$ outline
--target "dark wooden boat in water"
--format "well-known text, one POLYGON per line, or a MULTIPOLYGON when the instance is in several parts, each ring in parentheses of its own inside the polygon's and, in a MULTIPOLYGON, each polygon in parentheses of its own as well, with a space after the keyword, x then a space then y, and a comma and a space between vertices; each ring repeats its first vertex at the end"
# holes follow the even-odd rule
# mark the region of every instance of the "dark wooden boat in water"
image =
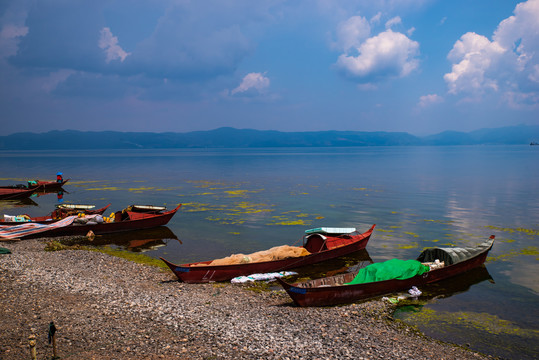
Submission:
POLYGON ((37 191, 56 191, 61 189, 69 180, 70 179, 65 179, 67 180, 57 181, 39 181, 41 180, 29 181, 28 187, 37 191))
POLYGON ((85 218, 90 221, 81 224, 82 219, 72 215, 51 224, 25 223, 15 226, 0 226, 0 237, 5 239, 14 238, 28 238, 47 237, 64 236, 85 235, 90 231, 97 235, 102 234, 134 230, 145 229, 166 225, 182 205, 180 204, 174 210, 166 211, 166 207, 161 207, 145 205, 133 205, 121 211, 116 211, 113 222, 96 222, 96 217, 101 215, 91 215, 85 218))
POLYGON ((376 225, 373 225, 369 230, 363 233, 356 232, 353 228, 353 232, 336 234, 327 232, 321 233, 312 232, 307 234, 304 238, 304 243, 301 248, 308 251, 308 255, 287 258, 276 260, 225 265, 211 265, 212 261, 206 261, 177 265, 161 258, 170 268, 178 278, 181 281, 188 283, 201 283, 217 281, 227 281, 239 276, 261 273, 273 272, 294 269, 304 266, 319 263, 323 261, 347 255, 356 252, 365 248, 376 225))
POLYGON ((446 265, 429 271, 421 275, 417 275, 404 280, 394 279, 359 284, 343 285, 354 280, 357 273, 350 273, 303 282, 291 284, 279 278, 277 280, 293 300, 297 306, 329 306, 350 303, 378 296, 409 289, 413 286, 419 286, 434 283, 466 272, 483 265, 494 241, 494 234, 488 240, 475 247, 455 248, 433 248, 425 249, 419 256, 417 260, 423 263, 433 262, 437 259, 446 265))
POLYGON ((25 187, 11 186, 2 186, 4 187, 0 187, 0 200, 7 200, 22 199, 30 197, 33 193, 34 193, 35 189, 29 189, 25 187))
POLYGON ((92 205, 72 204, 59 204, 54 211, 49 214, 44 216, 32 217, 25 214, 7 218, 4 214, 4 220, 0 221, 0 225, 19 225, 24 222, 33 222, 45 224, 60 220, 72 215, 77 215, 81 213, 88 215, 99 214, 103 214, 111 204, 109 204, 102 208, 98 209, 93 209, 96 207, 92 205), (18 221, 16 219, 10 220, 10 218, 25 218, 18 221))

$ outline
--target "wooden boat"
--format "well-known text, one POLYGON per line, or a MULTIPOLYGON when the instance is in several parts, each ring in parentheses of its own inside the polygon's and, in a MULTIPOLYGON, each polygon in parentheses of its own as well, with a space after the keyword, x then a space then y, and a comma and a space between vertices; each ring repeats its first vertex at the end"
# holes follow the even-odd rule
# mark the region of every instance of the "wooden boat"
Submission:
POLYGON ((425 249, 416 260, 423 262, 432 262, 436 259, 446 264, 442 267, 433 269, 421 275, 417 275, 403 280, 395 279, 350 285, 343 285, 352 281, 357 274, 357 272, 318 279, 300 283, 291 284, 281 279, 277 280, 293 300, 297 306, 326 306, 350 303, 382 295, 409 289, 413 286, 419 286, 437 282, 463 273, 475 268, 482 266, 494 242, 494 234, 488 240, 475 247, 457 248, 433 248, 425 249))
POLYGON ((79 213, 83 213, 87 215, 99 214, 103 214, 108 208, 111 205, 109 204, 102 208, 98 209, 92 209, 96 206, 92 205, 72 204, 60 204, 56 206, 56 209, 49 214, 44 216, 32 217, 25 214, 17 216, 18 217, 22 216, 26 218, 26 221, 9 221, 4 217, 4 221, 0 221, 0 225, 19 225, 23 222, 33 222, 45 224, 60 220, 72 215, 78 215, 79 213))
MULTIPOLYGON (((81 220, 76 216, 69 216, 61 220, 49 224, 29 223, 25 223, 15 226, 0 226, 0 237, 7 238, 26 238, 47 237, 64 236, 85 235, 90 231, 97 235, 102 234, 134 230, 145 229, 166 225, 182 205, 180 204, 174 210, 166 211, 165 207, 146 206, 133 205, 121 211, 115 212, 114 222, 104 222, 96 223, 92 220, 85 224, 76 223, 81 220)), ((90 217, 95 217, 100 215, 90 215, 90 217)))
POLYGON ((43 181, 37 180, 33 181, 29 181, 28 187, 37 191, 56 191, 61 189, 69 180, 70 179, 65 179, 67 180, 57 181, 43 181))
POLYGON ((340 234, 330 233, 308 233, 304 238, 304 243, 302 247, 311 254, 298 257, 293 257, 277 260, 239 264, 223 265, 210 265, 211 261, 206 261, 177 265, 161 258, 170 268, 180 281, 188 283, 201 283, 217 281, 228 281, 237 276, 248 275, 255 273, 263 273, 281 271, 298 268, 303 266, 315 264, 324 261, 356 252, 365 248, 376 225, 373 225, 366 233, 360 233, 354 230, 353 232, 340 234))
POLYGON ((0 187, 0 200, 8 200, 28 198, 29 197, 34 193, 35 189, 29 189, 24 187, 12 186, 2 186, 4 187, 0 187))

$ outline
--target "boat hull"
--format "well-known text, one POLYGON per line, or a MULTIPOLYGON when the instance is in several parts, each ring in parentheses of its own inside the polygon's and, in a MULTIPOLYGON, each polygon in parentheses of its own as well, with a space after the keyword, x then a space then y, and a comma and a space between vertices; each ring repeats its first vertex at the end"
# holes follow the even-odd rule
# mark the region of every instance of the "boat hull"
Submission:
MULTIPOLYGON (((485 252, 462 262, 437 269, 403 280, 394 279, 369 283, 350 285, 324 286, 307 287, 301 284, 290 284, 281 279, 276 279, 292 299, 296 305, 304 307, 311 307, 330 306, 350 303, 400 291, 409 289, 413 286, 419 286, 434 283, 459 275, 483 265, 490 249, 489 247, 485 252)), ((353 280, 355 274, 349 272, 347 279, 343 282, 348 282, 353 280)), ((325 279, 319 279, 318 281, 322 283, 325 279)), ((307 283, 315 283, 316 280, 307 283)))
POLYGON ((3 187, 4 188, 0 188, 0 200, 7 200, 22 199, 30 197, 35 191, 35 189, 21 189, 17 188, 3 187))
POLYGON ((44 191, 44 192, 60 190, 62 189, 63 185, 69 181, 69 179, 65 180, 61 182, 51 181, 37 181, 36 185, 29 187, 37 191, 44 191))
MULTIPOLYGON (((289 258, 281 260, 232 265, 208 266, 191 266, 196 263, 177 265, 161 258, 170 268, 180 281, 188 283, 204 283, 211 282, 228 281, 236 277, 258 273, 265 273, 289 270, 322 262, 331 259, 347 255, 364 249, 367 244, 374 229, 374 224, 368 231, 362 234, 355 235, 354 241, 346 245, 329 250, 325 250, 300 257, 289 258)), ((210 263, 210 261, 204 263, 210 263)))
POLYGON ((80 225, 73 224, 68 226, 56 228, 23 237, 26 238, 51 237, 62 236, 85 235, 90 231, 97 235, 111 233, 151 228, 166 225, 182 205, 180 205, 174 209, 164 213, 151 216, 143 217, 133 220, 129 220, 109 223, 105 223, 89 225, 88 224, 80 225))

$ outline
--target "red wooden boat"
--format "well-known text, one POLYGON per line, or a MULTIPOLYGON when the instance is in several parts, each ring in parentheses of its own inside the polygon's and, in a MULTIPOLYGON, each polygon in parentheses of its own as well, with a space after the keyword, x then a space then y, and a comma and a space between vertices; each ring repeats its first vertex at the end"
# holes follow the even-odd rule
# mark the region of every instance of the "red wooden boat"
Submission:
POLYGON ((121 211, 116 211, 114 222, 106 222, 96 223, 90 220, 85 224, 76 223, 81 220, 75 216, 69 216, 64 219, 49 224, 29 223, 25 223, 15 226, 0 226, 0 236, 6 239, 13 238, 28 238, 47 237, 64 236, 85 235, 90 231, 97 235, 102 234, 151 228, 166 225, 182 205, 180 204, 174 210, 166 211, 166 207, 147 206, 133 205, 121 211))
POLYGON ((0 187, 0 200, 8 200, 28 198, 29 197, 34 193, 35 189, 29 189, 24 187, 10 186, 3 186, 5 187, 0 187))
POLYGON ((37 191, 54 191, 59 190, 70 180, 68 179, 60 181, 39 181, 41 180, 29 181, 28 187, 37 191))
POLYGON ((60 220, 72 215, 78 215, 79 213, 83 213, 87 215, 100 214, 100 215, 104 213, 110 205, 109 204, 102 208, 98 209, 92 209, 96 206, 90 205, 68 204, 59 204, 56 209, 49 214, 44 216, 32 217, 27 215, 23 215, 26 219, 26 221, 12 221, 8 220, 4 217, 4 221, 0 221, 0 225, 19 225, 23 222, 33 222, 45 224, 60 220))
POLYGON ((310 265, 334 258, 339 257, 356 252, 365 248, 376 225, 373 225, 366 233, 360 233, 356 231, 341 234, 329 233, 311 233, 304 237, 304 243, 302 247, 311 254, 298 257, 291 257, 279 260, 226 265, 209 265, 212 261, 206 261, 177 265, 161 258, 170 268, 178 278, 181 281, 188 283, 201 283, 217 281, 228 281, 237 276, 248 275, 255 273, 263 273, 281 271, 298 268, 303 266, 310 265))
POLYGON ((279 278, 277 280, 293 300, 297 306, 327 306, 350 303, 382 295, 409 289, 413 286, 419 286, 437 282, 463 273, 478 267, 482 266, 494 242, 494 234, 488 240, 475 247, 457 248, 433 248, 425 249, 416 260, 423 262, 432 262, 438 259, 446 265, 442 267, 432 269, 426 273, 402 280, 396 279, 349 285, 343 285, 352 281, 357 273, 350 273, 303 282, 291 284, 279 278))

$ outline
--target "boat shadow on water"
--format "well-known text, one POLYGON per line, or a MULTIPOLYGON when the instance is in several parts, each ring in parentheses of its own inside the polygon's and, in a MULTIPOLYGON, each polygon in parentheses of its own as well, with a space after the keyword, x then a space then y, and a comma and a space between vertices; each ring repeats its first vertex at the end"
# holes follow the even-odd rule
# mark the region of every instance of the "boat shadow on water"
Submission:
POLYGON ((134 252, 142 252, 154 249, 158 247, 166 246, 169 241, 177 241, 181 243, 181 240, 177 237, 175 233, 166 226, 161 226, 155 228, 129 231, 117 233, 98 235, 92 240, 87 238, 76 240, 76 244, 83 245, 100 247, 109 246, 114 246, 123 250, 134 252))
POLYGON ((485 265, 470 270, 465 273, 460 274, 448 279, 442 280, 440 282, 423 285, 420 289, 422 293, 417 297, 409 297, 403 301, 399 301, 396 313, 402 312, 420 311, 423 306, 433 301, 440 299, 448 298, 469 291, 471 287, 482 282, 487 281, 494 283, 494 280, 488 271, 485 265))
POLYGON ((22 198, 24 199, 6 200, 0 200, 0 210, 7 209, 23 207, 34 206, 38 206, 38 204, 30 198, 22 198))

